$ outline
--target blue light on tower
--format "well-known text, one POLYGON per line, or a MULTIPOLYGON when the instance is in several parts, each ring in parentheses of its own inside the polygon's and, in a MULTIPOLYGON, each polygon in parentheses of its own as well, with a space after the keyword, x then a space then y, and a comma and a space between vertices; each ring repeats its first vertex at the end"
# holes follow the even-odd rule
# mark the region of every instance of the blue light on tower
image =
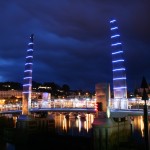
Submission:
POLYGON ((31 100, 32 84, 32 74, 33 58, 33 44, 34 46, 33 40, 34 36, 32 33, 30 37, 30 42, 28 43, 28 47, 26 56, 26 60, 24 72, 23 85, 23 101, 22 110, 22 114, 27 115, 29 114, 29 111, 31 107, 31 100))
POLYGON ((124 66, 123 52, 122 47, 122 43, 120 39, 119 29, 117 25, 117 23, 115 19, 114 19, 110 21, 111 29, 110 27, 111 33, 111 41, 112 57, 112 64, 113 68, 112 73, 113 71, 113 87, 114 95, 114 99, 116 99, 120 100, 119 105, 121 104, 121 99, 127 99, 127 94, 126 77, 126 70, 124 66))

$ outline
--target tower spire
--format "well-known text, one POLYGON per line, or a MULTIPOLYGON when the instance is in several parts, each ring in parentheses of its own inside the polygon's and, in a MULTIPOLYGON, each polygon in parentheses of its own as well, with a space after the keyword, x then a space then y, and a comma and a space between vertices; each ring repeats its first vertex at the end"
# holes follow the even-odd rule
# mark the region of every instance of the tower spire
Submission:
POLYGON ((31 34, 30 39, 31 42, 33 42, 34 36, 34 34, 31 34))

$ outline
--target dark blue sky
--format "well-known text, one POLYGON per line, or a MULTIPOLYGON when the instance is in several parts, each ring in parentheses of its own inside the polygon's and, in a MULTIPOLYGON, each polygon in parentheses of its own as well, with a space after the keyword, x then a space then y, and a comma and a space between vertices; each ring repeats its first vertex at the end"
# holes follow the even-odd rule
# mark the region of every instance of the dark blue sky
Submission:
POLYGON ((41 83, 46 81, 50 82, 54 82, 60 85, 67 84, 69 85, 71 89, 86 89, 95 90, 95 83, 107 82, 112 84, 112 75, 110 30, 110 23, 109 25, 110 18, 115 17, 118 23, 123 45, 125 63, 128 89, 132 89, 136 86, 140 86, 141 80, 144 75, 150 84, 150 1, 142 0, 109 0, 105 1, 99 0, 26 0, 23 1, 19 0, 12 1, 10 0, 0 1, 0 19, 1 17, 0 26, 0 82, 13 81, 22 82, 24 69, 25 57, 30 34, 34 33, 35 37, 33 73, 33 80, 41 83))

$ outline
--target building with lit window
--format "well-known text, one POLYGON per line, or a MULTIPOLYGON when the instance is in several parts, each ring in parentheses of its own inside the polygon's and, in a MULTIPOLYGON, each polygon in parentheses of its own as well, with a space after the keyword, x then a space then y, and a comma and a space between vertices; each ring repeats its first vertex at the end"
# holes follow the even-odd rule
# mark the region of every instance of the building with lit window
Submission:
MULTIPOLYGON (((18 98, 22 98, 22 91, 13 90, 9 90, 7 91, 0 91, 0 99, 8 99, 13 97, 18 98)), ((32 92, 31 97, 31 99, 39 99, 37 98, 42 97, 42 94, 44 93, 40 92, 32 92)))

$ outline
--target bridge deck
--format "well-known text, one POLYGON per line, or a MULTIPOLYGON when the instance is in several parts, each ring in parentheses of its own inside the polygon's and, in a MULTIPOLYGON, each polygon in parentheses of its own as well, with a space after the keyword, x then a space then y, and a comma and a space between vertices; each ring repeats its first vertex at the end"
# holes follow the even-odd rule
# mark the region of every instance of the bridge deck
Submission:
MULTIPOLYGON (((96 112, 94 108, 39 108, 41 109, 37 108, 32 109, 30 111, 31 113, 44 112, 80 112, 95 113, 96 112)), ((14 113, 21 114, 22 112, 22 110, 9 110, 5 111, 0 111, 0 114, 16 114, 14 113)))
MULTIPOLYGON (((111 109, 110 112, 112 117, 117 117, 132 116, 142 116, 144 114, 143 111, 144 113, 143 109, 111 109)), ((150 109, 148 112, 148 116, 150 116, 150 109)))
MULTIPOLYGON (((96 113, 96 112, 94 108, 39 108, 41 109, 37 108, 33 108, 35 109, 31 109, 30 112, 33 113, 44 112, 42 111, 47 112, 83 112, 92 113, 96 113)), ((111 117, 118 117, 133 116, 139 116, 143 115, 143 109, 110 109, 110 113, 111 117)), ((0 111, 0 114, 21 114, 22 112, 22 110, 9 110, 5 111, 0 111)), ((150 116, 150 109, 148 112, 148 116, 150 116)))

